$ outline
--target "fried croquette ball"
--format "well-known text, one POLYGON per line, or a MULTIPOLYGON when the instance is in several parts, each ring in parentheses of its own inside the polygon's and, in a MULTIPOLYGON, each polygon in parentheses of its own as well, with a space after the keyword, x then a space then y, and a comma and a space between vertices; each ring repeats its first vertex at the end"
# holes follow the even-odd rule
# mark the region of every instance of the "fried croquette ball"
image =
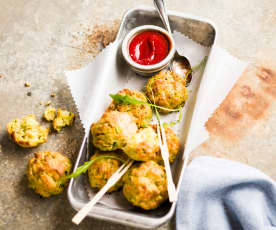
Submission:
MULTIPOLYGON (((138 127, 143 127, 147 125, 152 117, 152 111, 151 106, 142 104, 138 105, 133 105, 121 104, 113 100, 109 107, 108 107, 107 111, 111 111, 128 112, 132 114, 135 117, 138 127)), ((127 89, 123 89, 118 92, 118 94, 123 95, 127 95, 144 102, 147 102, 147 99, 145 95, 141 92, 134 90, 127 89)))
POLYGON ((34 154, 36 155, 28 162, 27 170, 26 174, 29 182, 29 187, 33 189, 37 193, 44 197, 48 197, 54 195, 60 194, 63 190, 68 181, 64 177, 69 174, 71 170, 72 165, 69 159, 65 156, 60 153, 56 152, 39 152, 34 154))
POLYGON ((126 145, 127 139, 133 136, 138 130, 137 126, 135 122, 135 118, 130 114, 126 112, 110 111, 112 112, 107 112, 103 114, 103 115, 97 122, 92 124, 91 126, 92 142, 94 146, 103 151, 111 151, 122 148, 126 145))
POLYGON ((56 109, 52 107, 50 107, 46 109, 43 114, 43 118, 48 121, 53 121, 55 119, 56 113, 56 109))
POLYGON ((124 183, 123 189, 123 193, 127 200, 135 206, 141 207, 142 209, 149 210, 154 209, 161 205, 168 197, 167 188, 167 183, 166 174, 163 166, 158 165, 155 161, 149 161, 148 162, 136 163, 125 175, 123 179, 124 183))
POLYGON ((154 160, 157 156, 160 149, 160 147, 157 134, 156 133, 153 129, 152 127, 149 127, 140 129, 139 130, 137 134, 129 138, 126 145, 123 149, 124 153, 128 155, 131 159, 133 159, 137 161, 145 161, 154 160))
POLYGON ((12 121, 7 124, 7 130, 11 137, 19 146, 27 148, 34 147, 38 146, 38 145, 46 142, 47 140, 49 130, 43 127, 41 127, 38 121, 36 121, 35 115, 31 114, 24 117, 16 119, 12 121))
MULTIPOLYGON (((112 152, 97 152, 92 156, 90 160, 93 160, 100 157, 107 157, 107 158, 98 159, 89 167, 88 172, 89 182, 91 187, 94 188, 100 189, 106 184, 108 180, 119 168, 124 161, 127 160, 127 156, 122 153, 112 152), (120 159, 108 158, 109 156, 115 157, 120 159)), ((123 184, 121 179, 116 184, 109 189, 108 192, 112 192, 117 190, 121 188, 123 184)))
MULTIPOLYGON (((180 146, 180 141, 176 134, 175 134, 173 130, 167 127, 164 128, 164 129, 166 137, 167 147, 168 145, 169 157, 169 162, 172 163, 173 163, 176 157, 179 152, 180 146)), ((161 153, 161 152, 160 148, 156 158, 153 160, 155 161, 159 164, 164 164, 161 153)), ((157 133, 157 129, 156 125, 152 125, 152 127, 157 133)))
MULTIPOLYGON (((164 107, 170 109, 176 109, 184 105, 186 100, 187 100, 188 96, 187 88, 185 87, 186 83, 186 80, 182 78, 175 73, 170 71, 162 71, 148 80, 146 87, 146 94, 150 101, 156 104, 156 105, 164 107)), ((170 111, 159 109, 160 113, 169 113, 170 111)))
POLYGON ((53 128, 57 131, 59 132, 63 127, 68 126, 72 126, 72 125, 74 121, 75 117, 74 113, 64 110, 58 109, 56 118, 54 119, 53 124, 53 128))

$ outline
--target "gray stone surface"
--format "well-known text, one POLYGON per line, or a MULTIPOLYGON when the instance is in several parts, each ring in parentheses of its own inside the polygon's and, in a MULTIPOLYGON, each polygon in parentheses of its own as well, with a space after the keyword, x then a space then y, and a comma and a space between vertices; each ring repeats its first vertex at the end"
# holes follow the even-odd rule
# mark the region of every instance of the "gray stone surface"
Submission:
MULTIPOLYGON (((13 229, 44 230, 58 229, 62 230, 79 229, 87 230, 92 229, 98 230, 103 229, 131 229, 127 227, 107 223, 93 219, 86 219, 78 228, 71 223, 71 219, 75 212, 71 208, 66 198, 66 193, 47 199, 42 199, 27 187, 25 173, 27 161, 32 157, 35 151, 44 150, 61 151, 75 161, 83 134, 79 118, 72 128, 67 128, 58 134, 51 134, 47 143, 35 149, 23 149, 17 146, 8 139, 5 127, 10 120, 31 113, 35 113, 40 121, 45 106, 39 103, 51 100, 54 105, 76 112, 74 104, 66 83, 63 71, 81 66, 88 62, 101 49, 101 45, 92 52, 83 54, 77 49, 69 47, 81 45, 88 29, 92 29, 95 24, 106 24, 115 19, 120 19, 124 11, 139 4, 153 5, 150 0, 131 1, 119 0, 106 1, 98 0, 61 0, 57 1, 31 0, 0 0, 0 76, 0 148, 0 229, 7 230, 13 229), (28 88, 23 86, 26 81, 32 85, 28 88), (50 98, 51 93, 57 93, 56 98, 50 98), (27 96, 27 92, 31 92, 32 96, 27 96), (77 39, 72 39, 73 35, 77 39)), ((232 54, 242 59, 254 62, 263 58, 270 58, 276 61, 276 0, 261 1, 257 0, 192 0, 167 0, 167 7, 171 9, 198 15, 211 19, 218 26, 218 43, 232 54)), ((161 230, 174 228, 173 221, 159 228, 161 230)), ((45 126, 49 124, 42 122, 45 126)))

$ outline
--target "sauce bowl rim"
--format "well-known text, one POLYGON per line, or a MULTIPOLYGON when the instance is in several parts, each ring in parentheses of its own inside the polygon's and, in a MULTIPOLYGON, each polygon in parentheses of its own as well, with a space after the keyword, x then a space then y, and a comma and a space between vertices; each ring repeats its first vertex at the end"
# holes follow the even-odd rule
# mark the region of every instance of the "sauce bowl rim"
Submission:
POLYGON ((171 34, 170 34, 164 29, 158 26, 152 25, 142 25, 144 26, 139 26, 133 29, 127 34, 123 40, 122 45, 122 53, 124 57, 124 58, 128 64, 136 69, 148 71, 159 69, 168 64, 174 56, 175 52, 175 43, 173 38, 171 34), (149 30, 159 32, 166 36, 166 37, 169 41, 170 45, 170 49, 169 52, 165 58, 161 61, 155 64, 151 65, 145 65, 139 64, 132 60, 132 59, 129 54, 129 46, 130 42, 133 38, 135 36, 145 31, 151 31, 149 30))

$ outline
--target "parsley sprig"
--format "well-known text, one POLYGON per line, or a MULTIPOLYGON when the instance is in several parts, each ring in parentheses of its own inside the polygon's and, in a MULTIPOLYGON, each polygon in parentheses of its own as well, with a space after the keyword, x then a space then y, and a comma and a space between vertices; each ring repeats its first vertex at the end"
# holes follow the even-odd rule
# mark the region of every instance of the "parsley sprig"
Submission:
POLYGON ((74 172, 69 175, 68 175, 64 178, 62 178, 66 180, 77 177, 83 173, 86 173, 90 166, 96 161, 102 159, 113 159, 118 160, 123 163, 125 163, 125 161, 118 157, 110 155, 105 155, 103 156, 99 156, 91 160, 84 162, 84 164, 78 167, 75 172, 74 172))
POLYGON ((201 61, 201 62, 190 69, 185 75, 186 78, 188 78, 189 74, 190 74, 196 71, 202 67, 205 66, 208 59, 208 56, 205 56, 201 61))
POLYGON ((181 110, 181 108, 174 109, 170 109, 160 106, 150 103, 143 101, 138 100, 135 98, 131 96, 118 94, 109 94, 112 99, 116 102, 120 104, 135 105, 148 105, 152 107, 164 110, 176 112, 181 110))
POLYGON ((176 121, 172 121, 168 123, 166 122, 163 123, 163 126, 166 127, 171 127, 179 123, 180 123, 182 116, 182 110, 180 110, 178 115, 178 119, 176 121))

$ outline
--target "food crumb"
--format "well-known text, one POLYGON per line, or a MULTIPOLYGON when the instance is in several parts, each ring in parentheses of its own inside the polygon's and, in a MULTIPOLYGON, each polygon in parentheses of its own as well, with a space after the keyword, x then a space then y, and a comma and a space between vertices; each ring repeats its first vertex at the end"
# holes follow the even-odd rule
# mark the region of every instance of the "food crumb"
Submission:
POLYGON ((4 76, 0 74, 0 78, 2 78, 4 76))
POLYGON ((27 92, 27 96, 31 96, 33 94, 31 92, 27 92))
POLYGON ((75 117, 74 113, 64 110, 58 109, 56 118, 54 119, 53 123, 53 127, 56 131, 60 132, 63 127, 68 126, 72 126, 74 121, 75 117))
POLYGON ((7 128, 7 130, 11 138, 20 146, 26 148, 34 147, 38 146, 38 145, 46 142, 47 140, 49 130, 41 126, 37 120, 36 119, 34 114, 30 114, 28 115, 14 120, 8 123, 7 128))
POLYGON ((56 113, 56 109, 52 107, 47 108, 44 112, 43 117, 43 118, 48 121, 53 121, 55 119, 56 113))
POLYGON ((55 93, 51 93, 50 95, 51 97, 55 97, 57 95, 55 93))
POLYGON ((49 106, 52 102, 51 101, 47 101, 45 104, 45 106, 49 106))
POLYGON ((23 85, 26 87, 30 87, 30 83, 27 82, 23 85))

